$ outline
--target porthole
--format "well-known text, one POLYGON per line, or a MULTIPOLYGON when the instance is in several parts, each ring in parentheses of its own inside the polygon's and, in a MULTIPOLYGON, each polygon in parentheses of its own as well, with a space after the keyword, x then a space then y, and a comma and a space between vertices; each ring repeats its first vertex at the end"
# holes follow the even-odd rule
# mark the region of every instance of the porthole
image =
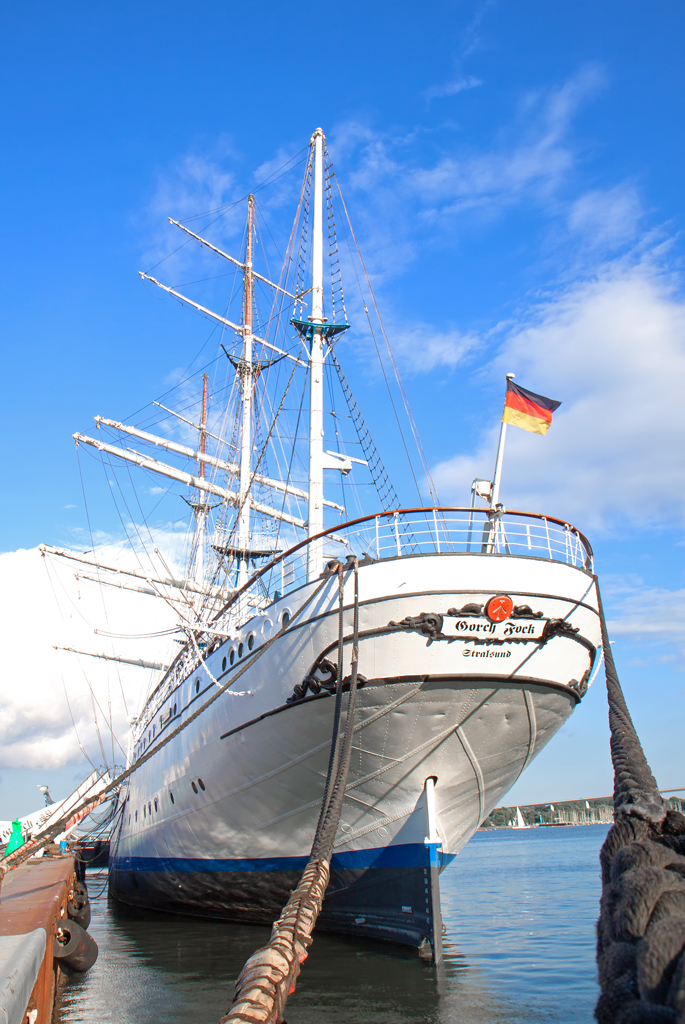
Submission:
POLYGON ((255 636, 254 634, 250 634, 248 638, 247 644, 248 648, 250 651, 253 649, 255 641, 255 636))
POLYGON ((281 626, 284 627, 289 623, 290 619, 290 612, 286 609, 281 616, 281 626))
POLYGON ((227 658, 223 656, 222 660, 221 665, 222 672, 226 670, 227 664, 227 658))
POLYGON ((198 694, 200 689, 200 683, 199 679, 195 679, 195 693, 198 694))
POLYGON ((152 813, 152 809, 151 802, 149 802, 148 805, 148 812, 150 816, 152 813))
POLYGON ((229 656, 229 661, 231 665, 233 665, 235 658, 235 650, 231 649, 229 656))
POLYGON ((244 646, 242 642, 240 642, 238 646, 238 658, 242 658, 244 646))
POLYGON ((153 725, 152 730, 152 736, 154 737, 156 733, 156 726, 153 725))
POLYGON ((131 815, 129 815, 128 818, 128 823, 130 826, 131 822, 131 815))
POLYGON ((144 815, 144 819, 147 815, 146 814, 146 809, 145 804, 143 810, 144 815))
POLYGON ((176 715, 177 711, 177 705, 178 704, 174 703, 173 708, 173 714, 176 715))
POLYGON ((191 786, 193 790, 197 795, 198 791, 198 788, 194 780, 192 781, 191 782, 191 786))
POLYGON ((154 807, 156 813, 158 810, 158 802, 157 798, 154 798, 154 807))
POLYGON ((169 791, 169 794, 172 805, 176 803, 175 802, 174 796, 172 791, 169 791))
POLYGON ((134 819, 137 823, 138 817, 138 810, 135 810, 134 815, 134 819))
POLYGON ((205 791, 206 788, 204 783, 202 779, 198 777, 197 781, 199 786, 202 791, 205 791))

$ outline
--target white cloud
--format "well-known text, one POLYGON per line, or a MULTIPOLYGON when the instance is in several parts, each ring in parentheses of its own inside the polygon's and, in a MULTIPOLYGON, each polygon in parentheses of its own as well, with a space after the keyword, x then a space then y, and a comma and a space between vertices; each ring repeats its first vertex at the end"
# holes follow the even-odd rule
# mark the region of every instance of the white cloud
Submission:
MULTIPOLYGON (((685 305, 672 277, 645 259, 636 265, 621 263, 604 265, 594 280, 578 282, 531 313, 525 321, 510 327, 488 374, 502 382, 506 371, 516 372, 519 384, 563 403, 546 438, 509 428, 502 495, 507 506, 543 511, 576 521, 577 526, 598 528, 625 519, 641 524, 685 519, 685 465, 679 455, 685 446, 685 305)), ((455 456, 437 466, 434 473, 440 492, 463 502, 474 476, 488 476, 492 469, 498 426, 494 423, 472 454, 455 456)))
POLYGON ((568 224, 570 231, 595 248, 612 249, 634 239, 643 213, 641 203, 635 186, 619 185, 613 188, 592 190, 581 196, 571 204, 568 215, 568 224))
MULTIPOLYGON (((4 767, 56 767, 82 759, 85 773, 88 766, 79 749, 76 733, 95 764, 103 763, 94 723, 96 718, 107 757, 111 763, 112 741, 108 723, 111 716, 114 734, 126 750, 129 716, 135 713, 142 688, 151 677, 150 671, 55 650, 53 643, 86 651, 121 654, 152 661, 168 662, 178 648, 167 637, 117 641, 94 633, 95 626, 114 633, 132 634, 153 633, 175 624, 175 616, 164 602, 114 588, 101 589, 95 584, 75 577, 76 570, 92 575, 88 567, 42 557, 37 549, 0 554, 0 616, 4 667, 0 701, 0 765, 4 767)), ((119 547, 109 545, 97 549, 100 561, 113 560, 123 568, 127 563, 119 547)), ((122 764, 125 755, 115 741, 114 750, 117 763, 122 764)))
MULTIPOLYGON (((382 189, 393 189, 396 204, 406 203, 409 197, 425 214, 442 215, 482 207, 491 218, 503 207, 519 201, 527 194, 546 200, 575 166, 576 153, 569 136, 572 121, 582 105, 597 92, 604 80, 602 70, 594 64, 583 68, 557 89, 529 93, 522 100, 514 120, 496 134, 490 146, 479 151, 465 147, 443 156, 431 165, 413 162, 411 145, 421 133, 380 133, 358 123, 348 123, 336 127, 332 149, 337 161, 344 162, 354 155, 355 168, 347 183, 354 189, 374 192, 375 202, 386 203, 389 197, 378 192, 382 189)), ((474 80, 462 79, 442 88, 454 88, 474 80)))
POLYGON ((609 576, 604 579, 602 590, 610 636, 620 642, 625 639, 640 644, 642 656, 639 664, 677 662, 679 668, 685 668, 685 589, 670 590, 666 588, 646 585, 642 579, 636 576, 609 576))
POLYGON ((502 132, 490 151, 442 158, 433 168, 417 169, 411 177, 411 186, 427 202, 437 204, 442 214, 458 211, 469 207, 486 205, 491 216, 495 205, 507 204, 520 198, 527 190, 536 189, 543 197, 557 186, 574 165, 575 153, 566 138, 573 117, 584 102, 597 91, 602 81, 602 74, 596 66, 587 66, 555 91, 531 93, 524 98, 514 124, 502 132))
POLYGON ((464 77, 456 78, 442 84, 433 86, 424 91, 423 95, 429 101, 435 98, 440 98, 453 96, 458 94, 463 91, 470 90, 483 84, 481 79, 476 78, 473 76, 466 76, 464 77))
MULTIPOLYGON (((229 268, 174 226, 170 225, 167 218, 171 217, 198 231, 192 219, 206 212, 216 211, 241 198, 242 193, 235 174, 224 167, 228 158, 235 160, 235 155, 223 139, 219 139, 212 153, 190 152, 181 157, 160 173, 144 214, 145 248, 142 258, 144 268, 152 267, 163 260, 167 274, 177 275, 191 264, 195 269, 205 265, 207 273, 217 274, 229 268)), ((209 240, 221 247, 222 243, 241 235, 244 224, 244 209, 226 209, 221 216, 214 214, 209 240)))
POLYGON ((392 332, 392 349, 401 360, 404 368, 411 373, 428 373, 440 367, 452 369, 463 363, 480 343, 480 339, 474 334, 464 334, 455 328, 441 331, 428 324, 417 323, 409 327, 405 325, 392 332))

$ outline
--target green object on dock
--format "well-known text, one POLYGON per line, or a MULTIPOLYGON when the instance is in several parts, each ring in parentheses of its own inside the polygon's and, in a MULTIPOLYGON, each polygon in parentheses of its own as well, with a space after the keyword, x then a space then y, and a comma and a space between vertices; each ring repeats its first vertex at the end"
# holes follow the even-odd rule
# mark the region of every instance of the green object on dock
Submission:
POLYGON ((9 855, 24 844, 25 840, 21 830, 21 823, 19 819, 15 819, 12 823, 12 830, 5 852, 5 856, 9 855))

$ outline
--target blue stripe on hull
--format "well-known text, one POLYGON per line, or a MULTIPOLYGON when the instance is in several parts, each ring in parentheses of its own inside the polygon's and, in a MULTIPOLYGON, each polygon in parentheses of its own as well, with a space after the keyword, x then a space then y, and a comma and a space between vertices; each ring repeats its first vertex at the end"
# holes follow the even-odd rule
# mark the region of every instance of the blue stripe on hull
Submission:
MULTIPOLYGON (((141 871, 145 872, 170 871, 211 873, 220 872, 283 871, 303 871, 308 861, 308 856, 299 857, 232 859, 132 857, 117 857, 112 863, 113 870, 141 871)), ((374 849, 334 853, 331 864, 332 869, 360 869, 394 867, 423 867, 427 865, 429 854, 426 846, 419 844, 407 844, 374 849)), ((454 858, 454 854, 443 854, 439 852, 441 870, 454 858)))
MULTIPOLYGON (((110 873, 110 894, 122 902, 141 908, 174 912, 194 916, 270 924, 277 916, 297 883, 307 861, 306 857, 210 860, 187 858, 120 857, 112 863, 110 873)), ((431 849, 423 844, 409 844, 376 850, 354 851, 334 855, 331 867, 331 879, 317 927, 326 930, 359 935, 416 946, 431 933, 432 915, 429 896, 431 849)), ((453 858, 446 854, 442 859, 442 867, 453 858)))

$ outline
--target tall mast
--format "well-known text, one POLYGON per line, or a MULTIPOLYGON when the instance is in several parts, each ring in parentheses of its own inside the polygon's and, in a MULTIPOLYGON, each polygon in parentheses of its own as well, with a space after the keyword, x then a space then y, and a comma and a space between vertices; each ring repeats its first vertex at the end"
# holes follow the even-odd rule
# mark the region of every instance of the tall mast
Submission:
POLYGON ((253 330, 252 315, 254 196, 248 195, 247 245, 244 278, 243 309, 243 348, 240 370, 242 401, 242 432, 241 443, 238 529, 237 546, 239 550, 238 561, 238 588, 247 582, 249 566, 250 528, 250 494, 252 438, 251 433, 253 378, 253 330))
MULTIPOLYGON (((312 246, 312 299, 310 320, 314 326, 309 359, 310 405, 309 475, 308 534, 311 538, 323 530, 323 357, 324 350, 323 319, 323 146, 324 135, 321 128, 317 128, 312 138, 314 145, 314 200, 312 246)), ((316 579, 322 571, 323 543, 320 539, 308 545, 308 577, 310 581, 316 579)))
MULTIPOLYGON (((206 452, 206 435, 207 413, 207 386, 208 376, 206 372, 203 376, 203 386, 202 409, 200 429, 200 451, 203 456, 206 452)), ((200 460, 200 475, 204 480, 205 474, 205 464, 203 460, 200 460)))

